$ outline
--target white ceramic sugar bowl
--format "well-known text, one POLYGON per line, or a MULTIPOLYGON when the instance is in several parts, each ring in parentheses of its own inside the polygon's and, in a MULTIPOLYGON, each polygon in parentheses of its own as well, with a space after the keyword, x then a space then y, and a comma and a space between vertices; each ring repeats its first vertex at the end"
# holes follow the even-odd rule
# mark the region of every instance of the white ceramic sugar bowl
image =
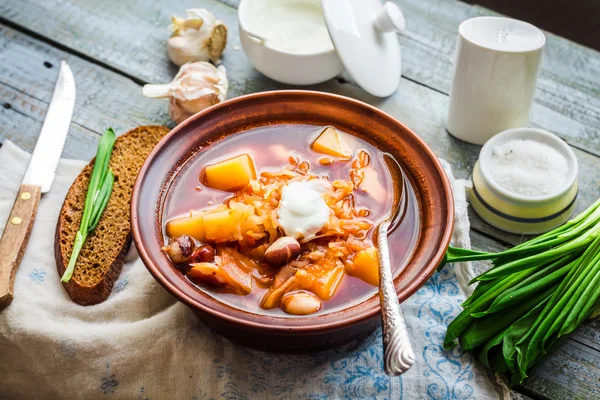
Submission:
MULTIPOLYGON (((468 193, 468 199, 475 212, 488 223, 504 231, 519 234, 536 234, 548 231, 567 222, 575 209, 578 190, 578 166, 577 159, 572 149, 565 142, 555 135, 543 130, 531 128, 516 128, 499 133, 485 143, 472 173, 472 187, 468 193), (542 152, 531 148, 528 153, 531 157, 531 170, 523 169, 517 180, 511 181, 512 191, 505 182, 499 182, 498 177, 512 167, 518 168, 516 165, 500 164, 494 162, 494 153, 502 155, 515 152, 513 143, 521 143, 525 146, 537 145, 546 146, 546 152, 549 148, 561 161, 561 170, 565 173, 547 193, 535 196, 517 193, 515 189, 524 191, 514 186, 530 183, 538 177, 534 170, 535 162, 552 159, 546 155, 542 157, 542 152)), ((545 175, 546 183, 554 181, 549 170, 545 175)), ((512 176, 504 174, 504 178, 512 176)))
POLYGON ((396 90, 401 78, 401 62, 400 49, 396 34, 405 27, 404 18, 399 8, 393 3, 389 2, 383 5, 377 0, 241 0, 238 9, 240 40, 247 57, 257 70, 274 80, 291 85, 308 85, 323 82, 341 74, 344 69, 368 92, 379 97, 389 96, 396 90))

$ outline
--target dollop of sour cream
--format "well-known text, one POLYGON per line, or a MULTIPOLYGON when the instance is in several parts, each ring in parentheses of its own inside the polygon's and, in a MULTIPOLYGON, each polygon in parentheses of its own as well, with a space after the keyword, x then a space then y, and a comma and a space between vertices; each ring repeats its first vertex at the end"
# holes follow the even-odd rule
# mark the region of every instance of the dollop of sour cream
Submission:
POLYGON ((325 202, 322 195, 327 191, 328 181, 320 179, 289 183, 282 188, 282 196, 279 204, 278 213, 278 220, 286 235, 291 236, 297 239, 302 238, 306 239, 312 237, 324 227, 330 216, 330 209, 325 202))

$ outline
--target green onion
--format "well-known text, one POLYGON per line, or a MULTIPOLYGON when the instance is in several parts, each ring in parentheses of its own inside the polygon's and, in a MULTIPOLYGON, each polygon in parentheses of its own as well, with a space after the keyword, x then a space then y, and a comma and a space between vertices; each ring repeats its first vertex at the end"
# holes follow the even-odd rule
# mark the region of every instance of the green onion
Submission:
POLYGON ((552 290, 546 290, 535 297, 529 302, 522 302, 515 307, 500 314, 494 316, 490 315, 483 318, 479 318, 469 325, 469 326, 460 337, 460 342, 462 350, 469 350, 477 347, 483 345, 508 326, 515 322, 532 309, 541 301, 547 298, 552 294, 552 290))
POLYGON ((532 323, 534 322, 541 312, 543 308, 550 298, 550 296, 548 296, 522 317, 516 322, 508 327, 505 334, 502 346, 502 357, 507 365, 509 370, 513 374, 517 372, 517 366, 516 359, 514 356, 517 351, 517 344, 522 337, 527 333, 532 323))
POLYGON ((484 282, 480 282, 477 286, 473 292, 461 305, 462 307, 466 307, 474 301, 478 299, 481 295, 485 293, 498 282, 496 281, 488 281, 484 282))
MULTIPOLYGON (((600 314, 600 293, 598 293, 598 295, 599 299, 596 302, 592 307, 589 312, 590 312, 590 317, 588 318, 592 319, 598 317, 600 314)), ((599 286, 598 291, 600 291, 600 287, 599 286)), ((585 316, 582 318, 585 319, 585 316)))
POLYGON ((559 338, 572 332, 586 320, 600 314, 600 199, 585 211, 562 226, 503 252, 492 253, 449 247, 441 270, 446 263, 482 260, 492 260, 493 267, 470 282, 479 284, 462 305, 465 309, 449 324, 443 346, 450 349, 458 339, 463 349, 475 352, 482 364, 496 373, 511 373, 511 384, 522 384, 528 373, 557 343, 559 338))
POLYGON ((99 143, 92 173, 89 184, 79 230, 77 232, 72 252, 68 266, 61 279, 62 282, 68 282, 71 278, 80 252, 88 236, 96 227, 111 195, 114 182, 114 176, 112 170, 108 168, 109 163, 116 137, 112 128, 109 128, 102 136, 99 143))
POLYGON ((489 341, 484 346, 479 353, 478 359, 485 367, 489 369, 493 369, 497 362, 493 362, 495 356, 497 360, 498 351, 496 347, 502 344, 509 328, 507 328, 501 332, 489 341), (495 351, 491 350, 495 349, 495 351))
POLYGON ((497 296, 517 283, 528 276, 528 274, 533 273, 532 269, 528 269, 512 276, 507 277, 500 281, 478 299, 465 308, 463 312, 456 317, 449 325, 444 343, 444 347, 448 349, 454 346, 454 340, 458 338, 469 326, 475 319, 472 315, 480 311, 484 311, 493 301, 497 296))
POLYGON ((563 265, 565 261, 570 256, 566 256, 550 264, 544 268, 530 276, 512 288, 506 291, 496 298, 488 310, 478 313, 472 315, 476 318, 479 318, 489 314, 497 312, 514 305, 516 305, 541 290, 553 284, 565 276, 572 266, 572 264, 563 265))

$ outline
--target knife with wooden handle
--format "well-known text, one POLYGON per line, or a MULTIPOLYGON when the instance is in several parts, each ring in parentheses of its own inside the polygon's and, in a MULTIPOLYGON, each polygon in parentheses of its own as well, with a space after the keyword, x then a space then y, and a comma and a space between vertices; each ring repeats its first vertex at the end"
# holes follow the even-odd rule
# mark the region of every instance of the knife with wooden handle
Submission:
POLYGON ((15 275, 26 248, 34 222, 41 194, 49 191, 55 176, 57 166, 63 150, 71 121, 75 102, 75 81, 71 70, 66 62, 62 61, 57 80, 44 122, 21 185, 0 240, 0 311, 12 303, 15 275))

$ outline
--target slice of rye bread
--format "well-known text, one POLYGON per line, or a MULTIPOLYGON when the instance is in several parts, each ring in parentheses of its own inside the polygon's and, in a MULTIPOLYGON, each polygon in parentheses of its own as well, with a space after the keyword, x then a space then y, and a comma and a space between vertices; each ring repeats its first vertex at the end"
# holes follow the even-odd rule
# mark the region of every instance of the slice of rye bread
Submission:
MULTIPOLYGON (((110 294, 114 283, 119 275, 132 240, 130 228, 130 201, 134 184, 139 170, 152 149, 170 130, 165 126, 141 126, 127 132, 116 140, 109 164, 115 176, 112 194, 95 230, 89 235, 80 252, 71 281, 62 284, 73 301, 82 305, 92 305, 105 301, 110 294)), ((88 187, 94 163, 93 159, 82 171, 75 180, 68 192, 59 215, 55 235, 55 257, 59 276, 62 276, 68 264, 77 232, 79 228, 88 187)))

